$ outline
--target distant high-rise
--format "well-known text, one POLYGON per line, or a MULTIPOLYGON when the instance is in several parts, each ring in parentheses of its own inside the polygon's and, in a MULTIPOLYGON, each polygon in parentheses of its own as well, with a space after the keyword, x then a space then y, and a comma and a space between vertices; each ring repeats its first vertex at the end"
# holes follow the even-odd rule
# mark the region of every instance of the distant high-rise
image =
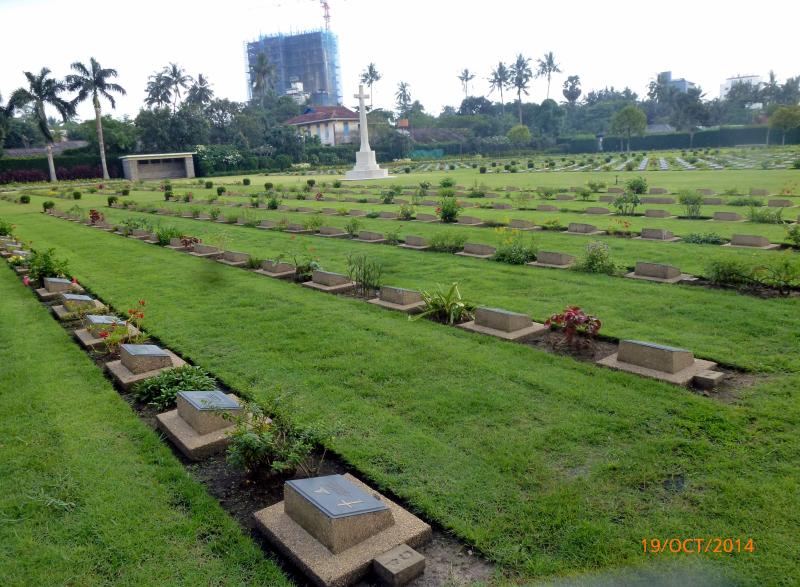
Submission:
POLYGON ((672 78, 672 71, 666 71, 658 74, 658 80, 662 83, 682 93, 688 93, 689 90, 697 87, 696 84, 683 78, 672 78))
MULTIPOLYGON (((288 35, 280 34, 264 36, 255 41, 247 43, 246 52, 249 71, 251 65, 255 63, 259 53, 264 53, 268 61, 274 68, 274 74, 269 81, 269 86, 280 95, 288 94, 297 97, 298 91, 309 96, 312 105, 333 106, 341 104, 342 100, 337 36, 329 31, 320 30, 288 35)), ((253 76, 248 72, 250 97, 253 97, 253 76)))
POLYGON ((720 85, 720 98, 725 98, 733 86, 737 84, 746 84, 757 87, 763 82, 761 76, 755 75, 738 75, 727 78, 724 83, 720 85))

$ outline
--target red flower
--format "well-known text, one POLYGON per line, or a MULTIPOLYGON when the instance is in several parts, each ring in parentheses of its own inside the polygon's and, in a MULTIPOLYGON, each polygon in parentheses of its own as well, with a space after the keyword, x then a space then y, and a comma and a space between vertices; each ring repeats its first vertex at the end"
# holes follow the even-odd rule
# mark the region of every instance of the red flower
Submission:
POLYGON ((98 335, 101 339, 105 339, 106 338, 109 336, 109 332, 105 330, 101 330, 98 335))
POLYGON ((140 299, 138 302, 138 303, 140 306, 144 306, 146 305, 146 301, 144 299, 140 299))
POLYGON ((25 286, 29 286, 30 284, 30 280, 28 276, 27 275, 23 277, 23 283, 25 286))
POLYGON ((74 277, 73 277, 71 282, 73 285, 77 285, 78 283, 76 278, 74 277))

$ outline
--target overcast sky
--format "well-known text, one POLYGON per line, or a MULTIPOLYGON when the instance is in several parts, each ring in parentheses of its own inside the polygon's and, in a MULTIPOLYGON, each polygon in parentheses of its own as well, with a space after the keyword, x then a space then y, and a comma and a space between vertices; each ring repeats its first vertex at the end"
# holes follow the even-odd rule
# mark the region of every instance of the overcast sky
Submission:
MULTIPOLYGON (((607 86, 630 87, 641 96, 656 73, 665 70, 700 84, 709 99, 717 96, 724 78, 741 73, 765 76, 773 68, 780 79, 800 74, 797 43, 798 3, 786 0, 709 2, 676 0, 670 2, 573 0, 569 2, 536 2, 528 0, 406 0, 395 2, 379 0, 330 0, 332 29, 339 37, 344 104, 354 106, 359 74, 372 61, 384 78, 375 85, 375 105, 391 108, 398 81, 408 81, 413 99, 420 100, 428 112, 438 113, 444 104, 458 105, 464 96, 457 76, 465 66, 476 73, 470 94, 488 94, 487 76, 499 60, 512 61, 518 52, 535 59, 552 50, 563 71, 552 79, 551 97, 562 101, 561 87, 567 75, 580 75, 584 93, 607 86)), ((201 72, 209 78, 217 96, 243 101, 247 95, 244 43, 263 33, 287 33, 323 27, 323 12, 317 0, 226 0, 222 2, 175 0, 0 0, 0 91, 4 99, 25 81, 22 71, 37 71, 46 64, 58 77, 68 74, 70 62, 96 57, 102 66, 116 68, 128 95, 119 99, 115 115, 136 115, 142 103, 148 75, 174 60, 194 76, 201 72)), ((534 81, 529 99, 538 102, 545 98, 546 82, 540 79, 534 81)), ((94 116, 89 103, 78 110, 81 117, 94 116)))

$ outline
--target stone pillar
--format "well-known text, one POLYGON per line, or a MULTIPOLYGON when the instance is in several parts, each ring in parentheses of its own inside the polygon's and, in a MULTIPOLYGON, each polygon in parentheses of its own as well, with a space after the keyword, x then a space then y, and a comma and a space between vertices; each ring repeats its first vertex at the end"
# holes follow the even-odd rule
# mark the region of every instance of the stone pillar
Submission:
POLYGON ((193 157, 194 156, 190 155, 184 158, 186 178, 195 178, 195 173, 193 161, 193 157))

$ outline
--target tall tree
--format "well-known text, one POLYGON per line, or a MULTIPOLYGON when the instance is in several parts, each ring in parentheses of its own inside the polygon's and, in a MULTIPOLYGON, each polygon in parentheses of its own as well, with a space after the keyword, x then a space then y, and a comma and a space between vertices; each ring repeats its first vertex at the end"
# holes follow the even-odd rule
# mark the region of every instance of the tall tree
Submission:
POLYGON ((208 105, 214 97, 214 93, 207 79, 201 72, 188 91, 186 102, 189 104, 203 107, 208 105))
POLYGON ((145 90, 147 94, 144 104, 150 108, 154 107, 159 108, 165 107, 171 105, 172 101, 172 94, 169 80, 163 74, 163 72, 158 72, 151 74, 148 78, 148 82, 145 90))
POLYGON ((646 114, 641 109, 634 105, 628 105, 617 112, 612 119, 611 127, 611 131, 624 137, 627 139, 627 150, 630 154, 630 142, 631 136, 639 136, 645 133, 647 122, 646 114))
POLYGON ((689 133, 690 139, 689 147, 693 148, 693 139, 697 126, 704 123, 707 118, 708 114, 707 108, 702 101, 703 94, 701 88, 691 88, 686 93, 680 92, 675 94, 671 122, 678 130, 685 130, 689 133))
POLYGON ((253 99, 262 99, 266 94, 275 74, 275 67, 263 51, 256 55, 255 59, 250 65, 250 75, 251 91, 253 99))
POLYGON ((496 89, 500 91, 501 105, 501 111, 503 115, 505 114, 504 105, 504 98, 503 91, 509 85, 511 73, 507 67, 501 60, 496 67, 492 71, 489 79, 490 85, 490 93, 496 89))
POLYGON ((118 76, 116 69, 102 68, 95 58, 91 56, 89 67, 80 62, 74 62, 70 67, 77 73, 68 75, 65 80, 69 90, 79 92, 72 102, 77 104, 91 97, 95 113, 95 123, 102 168, 103 178, 110 179, 107 166, 104 141, 100 97, 105 98, 114 110, 115 100, 111 93, 126 95, 125 89, 119 85, 109 80, 118 76))
POLYGON ((14 91, 9 100, 8 109, 13 110, 31 106, 39 129, 47 144, 47 154, 50 177, 50 181, 57 181, 52 150, 53 142, 53 136, 48 124, 48 120, 45 111, 45 105, 49 105, 55 108, 65 122, 76 113, 74 104, 60 95, 68 89, 65 83, 50 76, 51 70, 44 66, 39 73, 23 72, 28 82, 28 88, 21 87, 14 91))
POLYGON ((173 100, 172 104, 174 113, 177 109, 177 105, 181 97, 181 89, 188 89, 193 80, 177 63, 171 63, 165 67, 162 73, 164 80, 170 88, 173 100))
POLYGON ((528 89, 530 81, 533 76, 530 66, 530 58, 525 58, 522 54, 518 54, 515 61, 510 68, 510 80, 509 87, 517 90, 518 100, 518 107, 519 123, 522 124, 522 102, 521 97, 522 93, 528 96, 528 89))
POLYGON ((369 63, 366 69, 362 73, 360 79, 361 83, 365 84, 369 87, 370 93, 370 111, 373 107, 373 85, 381 79, 382 75, 378 71, 374 63, 369 63))
POLYGON ((782 145, 785 145, 785 137, 787 132, 800 127, 800 106, 793 105, 791 106, 781 106, 777 108, 769 120, 769 124, 770 128, 782 132, 782 145))
POLYGON ((474 79, 475 75, 470 72, 468 68, 464 68, 457 78, 462 82, 462 87, 465 94, 465 99, 468 98, 469 82, 474 79))
POLYGON ((567 78, 563 85, 562 94, 570 105, 574 107, 582 92, 580 85, 581 83, 578 75, 572 75, 567 78))
POLYGON ((538 65, 537 68, 536 77, 546 77, 547 81, 547 99, 549 99, 549 93, 552 73, 561 73, 559 65, 555 60, 553 52, 551 51, 542 56, 544 57, 537 60, 538 65))
POLYGON ((398 84, 398 88, 395 94, 396 102, 400 116, 406 118, 409 112, 411 103, 410 86, 408 83, 402 81, 398 84))

